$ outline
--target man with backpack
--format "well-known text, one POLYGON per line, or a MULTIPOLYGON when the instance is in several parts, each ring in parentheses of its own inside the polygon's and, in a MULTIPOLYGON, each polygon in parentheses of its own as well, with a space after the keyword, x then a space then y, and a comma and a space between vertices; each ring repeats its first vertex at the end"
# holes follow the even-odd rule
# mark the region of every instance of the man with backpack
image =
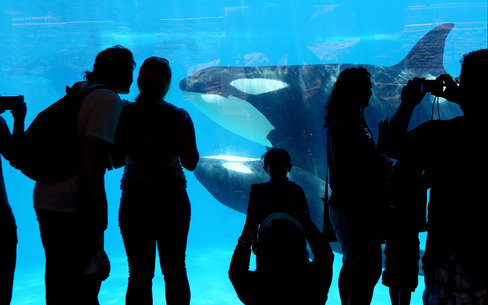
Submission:
POLYGON ((85 74, 86 82, 76 83, 77 94, 82 97, 74 119, 77 125, 76 145, 74 173, 59 181, 55 179, 43 181, 37 180, 34 190, 34 205, 39 223, 42 242, 45 250, 46 262, 45 280, 47 305, 70 304, 81 304, 85 305, 98 304, 98 294, 101 283, 109 274, 109 262, 103 249, 103 233, 107 226, 107 202, 104 184, 104 175, 109 163, 109 154, 122 108, 118 93, 127 94, 133 80, 132 75, 135 64, 132 53, 122 46, 115 46, 99 53, 96 58, 93 71, 85 74))

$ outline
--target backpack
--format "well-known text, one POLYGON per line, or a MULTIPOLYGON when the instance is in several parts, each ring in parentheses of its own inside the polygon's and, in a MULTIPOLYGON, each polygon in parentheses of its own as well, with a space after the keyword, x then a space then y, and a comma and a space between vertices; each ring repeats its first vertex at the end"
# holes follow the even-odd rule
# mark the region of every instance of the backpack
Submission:
POLYGON ((79 108, 84 97, 95 90, 106 87, 99 84, 93 85, 82 91, 79 86, 84 82, 77 82, 71 88, 66 86, 66 95, 38 114, 23 135, 14 139, 14 155, 11 165, 20 170, 28 177, 39 182, 58 182, 66 179, 75 173, 78 169, 80 165, 80 138, 78 133, 77 116, 79 108))

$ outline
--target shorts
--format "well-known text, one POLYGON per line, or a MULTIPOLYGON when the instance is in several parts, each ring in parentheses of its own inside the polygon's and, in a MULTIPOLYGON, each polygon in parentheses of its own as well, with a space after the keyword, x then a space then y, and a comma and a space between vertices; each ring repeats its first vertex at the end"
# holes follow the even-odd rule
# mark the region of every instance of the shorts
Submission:
POLYGON ((488 280, 479 280, 466 273, 465 269, 460 265, 455 254, 451 254, 447 259, 442 262, 435 268, 430 271, 425 273, 425 290, 423 294, 423 300, 425 305, 445 305, 488 304, 488 280))
POLYGON ((383 285, 390 287, 399 287, 406 288, 413 292, 418 285, 418 277, 420 253, 418 234, 416 231, 409 234, 405 234, 387 238, 385 248, 385 254, 386 258, 382 281, 383 285))
POLYGON ((374 212, 345 213, 329 207, 330 218, 340 244, 342 249, 343 259, 347 261, 365 261, 379 263, 381 269, 381 244, 382 240, 378 220, 378 214, 374 212))

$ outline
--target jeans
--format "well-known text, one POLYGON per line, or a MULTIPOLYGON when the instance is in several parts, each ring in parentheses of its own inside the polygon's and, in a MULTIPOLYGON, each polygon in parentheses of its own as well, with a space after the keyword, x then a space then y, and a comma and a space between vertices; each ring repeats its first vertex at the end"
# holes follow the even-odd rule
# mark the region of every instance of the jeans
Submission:
POLYGON ((153 303, 152 290, 152 280, 154 276, 156 249, 158 249, 161 268, 165 283, 166 300, 167 304, 190 304, 190 289, 186 272, 185 257, 191 212, 189 199, 186 190, 171 191, 150 193, 132 193, 123 192, 119 214, 119 223, 128 259, 129 269, 129 280, 126 298, 126 304, 144 305, 153 303))
POLYGON ((69 213, 49 211, 40 209, 36 209, 37 217, 39 223, 42 242, 45 250, 46 262, 45 273, 46 295, 46 305, 64 305, 69 304, 92 305, 98 305, 98 295, 101 284, 101 280, 86 276, 83 273, 84 262, 87 260, 83 255, 84 247, 89 237, 79 224, 75 213, 69 213))

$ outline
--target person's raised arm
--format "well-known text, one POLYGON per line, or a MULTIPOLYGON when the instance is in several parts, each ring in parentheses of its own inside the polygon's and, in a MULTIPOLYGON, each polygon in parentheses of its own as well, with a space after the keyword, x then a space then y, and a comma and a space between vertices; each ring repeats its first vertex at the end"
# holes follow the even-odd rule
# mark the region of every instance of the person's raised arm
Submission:
POLYGON ((231 282, 239 298, 242 302, 246 304, 251 301, 255 295, 253 287, 254 284, 251 275, 252 271, 249 270, 251 254, 251 242, 243 241, 240 237, 237 245, 236 245, 231 261, 228 273, 231 282))
POLYGON ((24 123, 27 110, 26 104, 23 100, 23 96, 22 98, 22 102, 19 102, 17 106, 11 111, 14 119, 13 134, 14 137, 18 137, 24 133, 24 123))
POLYGON ((6 132, 2 131, 2 142, 1 153, 6 159, 10 161, 14 161, 19 152, 16 146, 16 140, 23 135, 24 131, 24 123, 27 109, 24 100, 22 95, 21 99, 15 106, 11 111, 12 115, 14 119, 13 132, 11 136, 8 128, 5 124, 6 132))
POLYGON ((407 131, 409 122, 414 110, 415 106, 421 102, 425 95, 421 90, 422 79, 414 78, 413 80, 409 81, 402 91, 401 99, 402 101, 397 111, 390 121, 385 135, 384 152, 391 157, 396 158, 401 154, 402 148, 407 131))
POLYGON ((298 220, 302 226, 305 234, 310 246, 311 250, 314 255, 314 261, 319 259, 323 265, 329 266, 332 271, 332 264, 334 257, 333 253, 329 244, 325 237, 315 225, 312 221, 309 216, 304 213, 302 213, 298 216, 298 220))
POLYGON ((82 178, 82 185, 80 201, 80 209, 86 213, 86 221, 88 221, 89 229, 95 233, 102 233, 107 227, 107 202, 104 181, 104 176, 107 166, 109 150, 111 144, 95 136, 84 136, 82 143, 81 168, 80 180, 82 178))

